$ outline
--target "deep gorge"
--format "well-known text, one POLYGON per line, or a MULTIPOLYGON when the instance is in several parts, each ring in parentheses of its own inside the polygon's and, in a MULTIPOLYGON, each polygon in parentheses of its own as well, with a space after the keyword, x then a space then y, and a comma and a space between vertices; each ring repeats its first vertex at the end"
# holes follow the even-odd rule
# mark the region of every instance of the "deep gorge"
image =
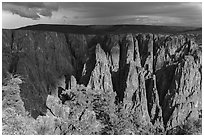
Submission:
POLYGON ((50 31, 30 30, 3 30, 2 33, 2 75, 3 79, 7 77, 9 73, 20 75, 24 81, 21 85, 21 97, 24 103, 25 108, 35 118, 40 115, 46 114, 47 111, 46 102, 48 95, 53 95, 57 98, 61 94, 61 90, 65 90, 73 88, 77 85, 83 85, 93 90, 100 90, 108 94, 114 92, 117 94, 114 100, 116 105, 121 103, 131 112, 136 113, 142 124, 150 124, 161 127, 165 129, 172 129, 185 121, 192 118, 196 119, 201 116, 202 106, 201 90, 202 72, 202 65, 201 61, 202 55, 202 43, 197 40, 198 34, 180 34, 140 33, 98 34, 75 34, 50 31))

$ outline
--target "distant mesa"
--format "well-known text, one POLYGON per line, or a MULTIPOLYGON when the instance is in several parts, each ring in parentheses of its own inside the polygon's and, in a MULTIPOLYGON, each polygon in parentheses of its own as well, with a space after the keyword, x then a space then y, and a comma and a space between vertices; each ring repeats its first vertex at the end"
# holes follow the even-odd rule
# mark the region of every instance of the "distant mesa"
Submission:
POLYGON ((66 33, 86 34, 107 34, 130 33, 160 33, 169 34, 186 33, 191 32, 196 33, 200 32, 199 33, 203 32, 201 27, 196 27, 176 26, 167 26, 147 25, 132 25, 128 24, 114 25, 75 25, 51 24, 39 24, 35 25, 32 25, 19 28, 18 28, 14 30, 20 30, 18 29, 25 30, 31 30, 50 31, 66 33))

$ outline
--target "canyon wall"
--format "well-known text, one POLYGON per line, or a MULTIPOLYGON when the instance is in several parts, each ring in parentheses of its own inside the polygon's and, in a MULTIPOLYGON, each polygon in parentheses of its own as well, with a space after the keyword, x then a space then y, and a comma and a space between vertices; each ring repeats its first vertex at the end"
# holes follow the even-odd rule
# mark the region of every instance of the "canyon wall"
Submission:
POLYGON ((202 66, 201 60, 202 52, 201 44, 196 40, 197 34, 178 34, 174 35, 166 34, 138 33, 93 35, 74 34, 44 31, 22 30, 3 30, 2 35, 2 76, 4 80, 10 73, 22 76, 23 82, 21 85, 21 97, 24 103, 26 109, 34 117, 45 114, 46 112, 46 101, 48 95, 52 95, 59 96, 62 90, 69 89, 81 84, 94 90, 101 90, 108 94, 112 92, 116 92, 115 104, 123 103, 127 111, 137 116, 140 123, 145 125, 149 124, 170 130, 189 119, 196 119, 201 116, 202 102, 201 96, 202 66))

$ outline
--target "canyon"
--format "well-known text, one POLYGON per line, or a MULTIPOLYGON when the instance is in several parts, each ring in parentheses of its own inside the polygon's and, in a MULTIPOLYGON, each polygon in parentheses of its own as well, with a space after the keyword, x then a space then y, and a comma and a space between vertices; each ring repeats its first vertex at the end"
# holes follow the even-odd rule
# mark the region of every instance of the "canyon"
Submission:
MULTIPOLYGON (((201 33, 199 29, 192 30, 186 29, 186 30, 170 27, 165 29, 165 27, 149 27, 139 26, 138 29, 132 26, 96 27, 97 26, 87 27, 77 27, 69 26, 70 30, 62 27, 60 29, 49 26, 47 27, 43 26, 32 26, 14 30, 2 29, 2 77, 3 81, 7 78, 9 74, 20 75, 23 82, 20 86, 21 91, 20 94, 26 110, 35 118, 41 115, 46 115, 48 110, 47 107, 51 108, 50 103, 45 104, 51 95, 53 100, 57 99, 62 101, 62 105, 69 97, 62 93, 65 90, 73 89, 82 85, 96 92, 101 91, 112 99, 114 105, 122 104, 127 112, 136 116, 137 122, 143 125, 152 125, 168 132, 189 120, 202 118, 202 46, 201 33), (112 94, 116 94, 114 98, 112 94)), ((90 113, 86 111, 82 113, 90 113)))

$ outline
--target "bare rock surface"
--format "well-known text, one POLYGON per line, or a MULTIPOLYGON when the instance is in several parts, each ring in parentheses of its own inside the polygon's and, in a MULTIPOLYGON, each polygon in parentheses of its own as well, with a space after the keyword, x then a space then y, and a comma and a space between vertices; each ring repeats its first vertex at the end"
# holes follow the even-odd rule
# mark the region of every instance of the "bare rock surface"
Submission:
POLYGON ((201 75, 195 62, 193 57, 191 56, 185 56, 185 58, 179 63, 177 68, 176 68, 173 80, 167 94, 166 95, 164 101, 164 121, 167 122, 167 126, 168 128, 177 126, 186 120, 193 118, 193 119, 197 119, 201 110, 201 82, 200 84, 201 79, 201 75))
POLYGON ((96 47, 96 52, 95 50, 96 56, 96 62, 95 67, 92 72, 90 78, 89 82, 87 86, 88 87, 92 89, 99 90, 103 90, 105 92, 113 92, 113 90, 110 71, 108 64, 109 66, 109 63, 105 53, 101 47, 100 44, 97 44, 96 47))

